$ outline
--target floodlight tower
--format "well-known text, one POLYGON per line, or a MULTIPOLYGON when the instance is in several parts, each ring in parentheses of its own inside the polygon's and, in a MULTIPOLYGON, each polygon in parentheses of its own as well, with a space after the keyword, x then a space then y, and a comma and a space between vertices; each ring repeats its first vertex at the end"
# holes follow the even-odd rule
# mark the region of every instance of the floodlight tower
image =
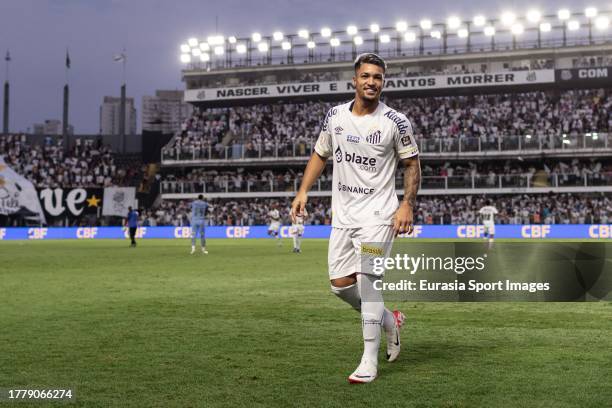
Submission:
POLYGON ((9 131, 9 86, 9 64, 11 60, 10 53, 8 50, 5 57, 6 67, 5 75, 4 92, 3 119, 3 133, 8 135, 9 131))

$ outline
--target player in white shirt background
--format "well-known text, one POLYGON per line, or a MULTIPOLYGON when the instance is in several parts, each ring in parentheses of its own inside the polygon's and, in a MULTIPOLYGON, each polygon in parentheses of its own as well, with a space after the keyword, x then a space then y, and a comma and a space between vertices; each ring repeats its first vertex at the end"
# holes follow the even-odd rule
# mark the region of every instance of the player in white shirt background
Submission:
POLYGON ((274 236, 277 240, 277 245, 281 245, 280 235, 281 219, 280 213, 278 209, 278 204, 273 202, 272 209, 267 213, 269 220, 268 235, 274 236))
POLYGON ((403 323, 404 315, 398 311, 392 312, 385 308, 381 292, 373 289, 374 282, 382 278, 361 269, 361 254, 369 250, 361 243, 381 243, 383 247, 375 248, 388 256, 394 237, 399 233, 411 233, 413 226, 413 215, 420 178, 420 167, 417 148, 409 119, 380 102, 386 67, 384 60, 375 54, 362 54, 356 59, 353 83, 355 87, 355 99, 351 102, 334 107, 327 113, 313 154, 308 162, 300 188, 292 204, 292 219, 302 214, 306 205, 308 192, 325 167, 326 159, 333 158, 332 231, 329 242, 328 265, 332 292, 361 313, 364 350, 360 364, 349 377, 350 383, 369 383, 378 376, 378 354, 382 326, 387 338, 387 360, 391 362, 397 359, 400 351, 399 329, 403 323), (395 172, 399 161, 404 168, 404 196, 400 204, 395 191, 395 172))
POLYGON ((488 248, 492 248, 494 240, 495 230, 495 224, 494 220, 495 216, 498 212, 496 208, 491 205, 491 201, 487 199, 486 205, 479 210, 479 214, 484 228, 485 236, 488 240, 488 248))
POLYGON ((290 232, 293 239, 293 253, 301 253, 301 243, 302 237, 304 233, 305 228, 304 224, 306 223, 304 221, 308 214, 305 208, 302 213, 294 217, 293 222, 290 228, 290 232))

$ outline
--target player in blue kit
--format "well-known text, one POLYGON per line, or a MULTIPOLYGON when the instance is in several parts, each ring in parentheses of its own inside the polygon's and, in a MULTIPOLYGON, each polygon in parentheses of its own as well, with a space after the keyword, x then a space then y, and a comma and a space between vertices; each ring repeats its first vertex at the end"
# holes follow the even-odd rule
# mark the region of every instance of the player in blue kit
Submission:
POLYGON ((128 213, 125 222, 129 230, 129 236, 131 240, 130 247, 136 247, 136 243, 135 239, 138 227, 139 213, 130 206, 128 209, 128 213))
POLYGON ((207 202, 203 200, 203 195, 199 194, 197 200, 192 201, 191 208, 191 220, 192 234, 191 239, 192 245, 191 254, 195 254, 196 243, 196 239, 199 233, 201 243, 201 249, 204 254, 209 254, 206 249, 205 230, 205 218, 206 212, 209 206, 207 202))

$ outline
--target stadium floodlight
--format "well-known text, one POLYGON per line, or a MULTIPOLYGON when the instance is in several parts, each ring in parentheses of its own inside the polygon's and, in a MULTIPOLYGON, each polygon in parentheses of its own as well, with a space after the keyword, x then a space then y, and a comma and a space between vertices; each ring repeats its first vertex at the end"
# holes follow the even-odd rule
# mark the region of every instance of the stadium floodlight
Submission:
POLYGON ((380 26, 377 24, 375 23, 370 25, 370 31, 373 33, 378 33, 380 30, 380 26))
POLYGON ((552 26, 551 23, 547 22, 542 22, 539 26, 540 31, 543 32, 549 32, 552 30, 552 26))
POLYGON ((332 30, 329 28, 325 27, 321 29, 321 36, 327 38, 327 37, 331 37, 332 33, 332 30))
POLYGON ((586 17, 589 18, 593 18, 597 16, 598 14, 598 10, 594 7, 587 7, 584 12, 586 17))
POLYGON ((182 63, 190 63, 191 61, 191 56, 188 54, 181 54, 181 55, 180 59, 182 63))
POLYGON ((495 27, 491 26, 487 26, 484 28, 484 32, 485 36, 494 36, 496 32, 495 27))
POLYGON ((528 11, 526 16, 528 21, 532 23, 538 23, 541 19, 541 12, 538 10, 533 9, 528 11))
POLYGON ((346 31, 348 35, 356 35, 358 31, 357 27, 354 25, 349 25, 348 27, 347 25, 346 31))
POLYGON ((211 46, 219 45, 223 45, 225 41, 225 40, 224 36, 220 35, 216 35, 218 36, 209 36, 207 39, 208 44, 213 45, 211 46))
POLYGON ((595 27, 600 30, 604 30, 608 28, 610 24, 610 21, 608 17, 606 16, 600 16, 596 18, 595 23, 595 27))
POLYGON ((360 36, 355 36, 353 39, 355 45, 362 45, 363 43, 363 38, 360 36))
POLYGON ((191 52, 193 56, 197 56, 201 55, 202 51, 201 52, 200 48, 193 48, 191 51, 191 52))
POLYGON ((214 54, 220 56, 218 55, 223 55, 224 51, 224 47, 222 46, 215 46, 214 50, 214 54))
POLYGON ((460 28, 457 32, 458 37, 461 38, 467 38, 469 35, 469 33, 467 29, 465 28, 460 28))
POLYGON ((282 41, 284 37, 283 33, 279 31, 277 31, 273 33, 273 39, 276 41, 282 41))
POLYGON ((307 39, 309 38, 309 31, 305 29, 301 29, 298 31, 298 35, 300 38, 307 39))
POLYGON ((432 24, 431 20, 427 19, 424 19, 420 21, 420 27, 424 30, 429 30, 432 28, 432 24))
POLYGON ((211 61, 210 60, 210 55, 207 53, 202 53, 200 56, 200 61, 205 62, 211 61))
POLYGON ((390 36, 388 34, 384 34, 380 36, 380 42, 383 43, 389 43, 390 41, 390 36))
POLYGON ((558 12, 558 16, 559 20, 563 20, 561 21, 567 20, 570 18, 571 14, 569 10, 567 9, 560 9, 558 12))
POLYGON ((193 38, 193 37, 188 39, 188 45, 191 47, 196 47, 198 46, 198 42, 197 38, 193 38))
POLYGON ((312 49, 314 49, 316 47, 316 43, 313 41, 308 41, 307 44, 307 48, 312 49))
POLYGON ((202 50, 200 51, 209 51, 210 49, 210 45, 206 42, 202 42, 199 44, 199 48, 202 50))
POLYGON ((567 28, 571 31, 575 31, 579 29, 580 27, 580 25, 579 21, 576 20, 572 20, 567 22, 567 28))
POLYGON ((473 22, 475 26, 480 27, 484 26, 486 23, 486 18, 482 15, 477 15, 473 18, 473 22))
POLYGON ((260 42, 258 45, 258 50, 263 53, 263 52, 267 52, 269 50, 269 46, 268 46, 267 42, 260 42))
POLYGON ((412 42, 416 41, 417 37, 415 33, 413 32, 406 32, 404 36, 404 40, 408 42, 412 42))
POLYGON ((337 38, 331 38, 330 40, 330 44, 332 47, 336 47, 340 45, 340 40, 337 38))
POLYGON ((236 45, 236 49, 237 53, 243 54, 246 53, 247 49, 246 45, 242 43, 236 45))
POLYGON ((437 30, 434 30, 430 32, 431 37, 435 39, 440 39, 441 37, 441 32, 437 30))
POLYGON ((258 43, 261 41, 262 37, 260 33, 256 32, 254 34, 253 32, 251 39, 252 37, 253 42, 258 43))
POLYGON ((396 24, 396 30, 399 32, 403 32, 407 31, 408 25, 406 21, 398 21, 396 24))
POLYGON ((459 28, 461 24, 461 20, 459 17, 455 16, 452 16, 447 19, 447 25, 449 29, 454 30, 459 28))
POLYGON ((191 47, 187 44, 181 44, 180 49, 182 53, 189 53, 191 51, 191 47))
POLYGON ((281 44, 281 48, 286 51, 291 49, 291 43, 288 41, 283 41, 281 44))
POLYGON ((504 12, 501 16, 501 21, 503 25, 509 27, 513 25, 516 20, 516 16, 514 13, 507 11, 508 12, 504 12))
POLYGON ((228 37, 228 42, 231 44, 235 44, 237 42, 237 38, 235 36, 232 36, 228 37))
POLYGON ((516 23, 512 25, 511 30, 512 34, 515 35, 521 35, 524 31, 524 26, 520 23, 516 23))

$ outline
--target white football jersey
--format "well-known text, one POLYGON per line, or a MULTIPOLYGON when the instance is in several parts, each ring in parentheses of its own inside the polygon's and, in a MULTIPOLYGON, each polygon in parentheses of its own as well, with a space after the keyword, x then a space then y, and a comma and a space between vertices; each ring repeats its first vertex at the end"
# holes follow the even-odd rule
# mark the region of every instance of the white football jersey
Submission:
POLYGON ((492 206, 483 206, 479 211, 479 213, 482 217, 483 222, 494 223, 494 216, 499 213, 498 212, 496 208, 492 206))
POLYGON ((272 220, 270 221, 276 222, 280 221, 280 214, 278 210, 279 209, 273 209, 268 212, 268 217, 272 220))
POLYGON ((314 150, 324 158, 332 156, 334 161, 332 195, 332 226, 338 228, 354 228, 378 225, 391 225, 393 216, 399 204, 395 189, 395 174, 399 160, 416 156, 419 152, 413 134, 411 123, 404 115, 390 108, 381 102, 372 114, 357 116, 350 112, 354 101, 331 108, 326 116, 314 150))

